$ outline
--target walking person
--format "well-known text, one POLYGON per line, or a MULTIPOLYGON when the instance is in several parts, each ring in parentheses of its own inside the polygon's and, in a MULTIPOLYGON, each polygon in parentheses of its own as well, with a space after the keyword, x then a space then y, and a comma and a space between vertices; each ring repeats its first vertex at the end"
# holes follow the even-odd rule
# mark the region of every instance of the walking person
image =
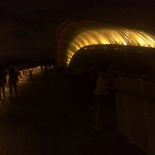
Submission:
POLYGON ((101 115, 103 111, 103 108, 109 104, 110 104, 109 99, 110 93, 109 95, 110 91, 108 90, 112 89, 109 87, 111 87, 110 80, 109 68, 109 64, 107 63, 106 63, 102 65, 101 68, 100 72, 98 76, 94 93, 94 100, 96 108, 95 115, 95 123, 93 129, 96 130, 100 130, 101 120, 101 115))
POLYGON ((29 74, 29 82, 32 82, 33 80, 33 76, 32 69, 30 69, 29 74))
POLYGON ((8 72, 9 70, 9 81, 8 79, 9 85, 9 90, 10 98, 13 98, 13 96, 17 96, 17 87, 18 77, 18 73, 17 69, 15 65, 10 65, 9 68, 8 72))
POLYGON ((1 65, 0 68, 0 99, 4 99, 5 97, 5 91, 6 77, 6 71, 4 65, 1 65))

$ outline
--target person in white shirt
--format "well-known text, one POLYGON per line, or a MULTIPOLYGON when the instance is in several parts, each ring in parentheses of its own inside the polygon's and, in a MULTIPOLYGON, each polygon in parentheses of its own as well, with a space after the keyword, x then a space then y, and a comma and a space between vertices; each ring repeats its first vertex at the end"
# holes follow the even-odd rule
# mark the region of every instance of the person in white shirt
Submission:
POLYGON ((94 94, 94 102, 96 106, 95 123, 94 127, 93 128, 93 129, 98 130, 99 130, 100 121, 100 117, 102 109, 104 105, 109 103, 109 98, 110 82, 109 65, 110 64, 107 63, 103 64, 100 70, 99 75, 97 80, 95 89, 94 94))

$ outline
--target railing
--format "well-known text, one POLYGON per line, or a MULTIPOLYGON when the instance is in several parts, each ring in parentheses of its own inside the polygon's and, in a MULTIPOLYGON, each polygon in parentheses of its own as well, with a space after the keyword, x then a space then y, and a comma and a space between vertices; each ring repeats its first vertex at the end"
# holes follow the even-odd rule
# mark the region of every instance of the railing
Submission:
POLYGON ((39 66, 31 68, 20 70, 19 73, 19 79, 21 79, 29 76, 30 72, 30 70, 32 70, 32 74, 34 74, 38 73, 38 70, 40 72, 41 71, 41 67, 39 66))
POLYGON ((115 85, 114 87, 115 92, 120 93, 122 94, 131 96, 136 98, 139 99, 150 102, 155 103, 155 96, 152 88, 152 94, 150 88, 155 85, 155 76, 154 74, 148 75, 133 75, 123 74, 117 77, 116 76, 114 81, 115 85))
POLYGON ((120 132, 126 136, 129 141, 135 144, 144 150, 150 155, 155 155, 155 123, 155 78, 154 74, 148 75, 124 75, 126 74, 115 77, 114 80, 115 98, 117 114, 118 124, 120 132))

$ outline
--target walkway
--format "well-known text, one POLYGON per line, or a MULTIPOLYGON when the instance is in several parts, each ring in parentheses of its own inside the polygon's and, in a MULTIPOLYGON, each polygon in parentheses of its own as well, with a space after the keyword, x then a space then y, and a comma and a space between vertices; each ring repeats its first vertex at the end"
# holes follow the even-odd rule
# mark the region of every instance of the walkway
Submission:
POLYGON ((19 89, 20 90, 19 95, 16 99, 0 101, 0 155, 146 155, 144 152, 135 146, 128 143, 124 137, 118 132, 114 105, 108 105, 103 113, 102 123, 103 122, 101 131, 94 131, 92 130, 94 119, 94 106, 91 98, 86 95, 83 90, 74 83, 61 78, 58 74, 54 73, 47 76, 37 75, 32 83, 28 83, 26 79, 20 82, 19 89))

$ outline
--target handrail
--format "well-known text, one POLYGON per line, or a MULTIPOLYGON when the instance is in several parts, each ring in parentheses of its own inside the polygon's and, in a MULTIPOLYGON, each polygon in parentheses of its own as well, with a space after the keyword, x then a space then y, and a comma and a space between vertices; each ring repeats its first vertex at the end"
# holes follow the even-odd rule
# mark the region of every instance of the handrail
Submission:
POLYGON ((125 77, 135 79, 141 79, 149 81, 153 81, 151 82, 155 81, 155 73, 151 74, 140 75, 126 74, 120 74, 115 77, 125 77))
POLYGON ((138 83, 138 80, 142 80, 142 84, 144 81, 144 87, 146 87, 146 88, 141 88, 140 87, 139 91, 134 91, 136 90, 132 88, 131 90, 130 85, 128 90, 128 86, 126 89, 123 85, 123 88, 121 88, 121 85, 115 86, 114 91, 116 93, 120 93, 126 95, 131 96, 138 99, 146 101, 153 103, 155 103, 155 94, 154 96, 152 92, 152 95, 147 92, 147 90, 148 89, 149 89, 149 85, 148 88, 147 89, 147 87, 147 83, 150 84, 150 83, 154 84, 155 82, 155 76, 152 76, 152 78, 149 74, 149 76, 143 75, 135 75, 121 74, 123 75, 119 75, 118 77, 123 78, 133 79, 137 80, 138 83), (143 90, 141 89, 144 89, 144 91, 146 90, 146 93, 144 93, 142 92, 143 90))

